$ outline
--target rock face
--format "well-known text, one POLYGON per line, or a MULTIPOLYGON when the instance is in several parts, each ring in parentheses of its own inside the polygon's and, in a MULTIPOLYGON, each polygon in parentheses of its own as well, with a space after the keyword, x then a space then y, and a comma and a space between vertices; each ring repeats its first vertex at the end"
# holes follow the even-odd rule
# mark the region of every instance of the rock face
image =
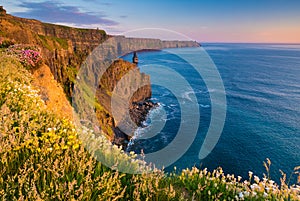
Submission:
MULTIPOLYGON (((96 92, 96 96, 98 100, 104 108, 106 110, 98 111, 98 119, 102 119, 104 115, 113 117, 111 126, 115 134, 114 138, 112 139, 115 143, 126 147, 127 142, 134 133, 134 131, 144 120, 149 111, 154 105, 150 100, 152 92, 151 89, 150 76, 140 72, 136 65, 120 59, 114 61, 101 77, 99 86, 96 92)), ((104 129, 107 122, 100 122, 100 126, 104 129)))
POLYGON ((118 41, 122 41, 126 40, 126 43, 123 43, 122 46, 122 50, 128 49, 129 50, 134 51, 132 50, 136 50, 149 49, 147 50, 155 49, 174 48, 193 47, 198 47, 201 45, 200 44, 194 41, 163 41, 159 39, 139 38, 129 38, 122 36, 116 36, 118 37, 118 41))
POLYGON ((158 106, 158 104, 156 103, 154 103, 150 100, 146 100, 144 101, 136 102, 132 102, 131 105, 130 110, 129 108, 130 115, 133 121, 140 127, 143 127, 142 122, 146 120, 147 115, 151 109, 158 106))

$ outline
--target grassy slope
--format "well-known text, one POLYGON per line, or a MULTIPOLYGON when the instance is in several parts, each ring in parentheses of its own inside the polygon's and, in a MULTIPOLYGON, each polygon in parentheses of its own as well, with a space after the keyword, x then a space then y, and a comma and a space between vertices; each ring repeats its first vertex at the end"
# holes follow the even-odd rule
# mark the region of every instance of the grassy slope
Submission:
POLYGON ((54 78, 48 66, 44 64, 43 65, 38 68, 38 69, 34 71, 33 76, 32 74, 33 80, 32 85, 38 88, 39 90, 39 94, 44 101, 47 106, 58 115, 61 116, 67 117, 68 119, 72 119, 73 113, 72 108, 61 86, 57 82, 54 78))

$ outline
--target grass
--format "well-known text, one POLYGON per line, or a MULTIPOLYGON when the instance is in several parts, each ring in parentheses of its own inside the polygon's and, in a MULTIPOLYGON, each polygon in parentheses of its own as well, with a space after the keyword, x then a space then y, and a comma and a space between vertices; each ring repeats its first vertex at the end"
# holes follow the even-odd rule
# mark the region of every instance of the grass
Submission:
MULTIPOLYGON (((226 174, 219 168, 211 172, 194 168, 168 174, 158 169, 140 174, 125 174, 116 170, 122 168, 138 170, 150 170, 148 166, 142 161, 137 159, 134 153, 127 155, 120 148, 113 146, 103 137, 95 137, 93 132, 83 127, 78 128, 69 120, 50 112, 39 96, 37 89, 32 87, 32 75, 13 57, 0 54, 0 159, 0 200, 155 200, 159 201, 172 200, 300 200, 300 184, 289 185, 284 174, 279 185, 270 179, 269 172, 272 163, 267 159, 264 163, 267 171, 264 178, 259 178, 249 171, 249 178, 242 178, 226 174), (92 155, 108 159, 102 163, 96 160, 92 155), (92 152, 88 152, 84 145, 91 142, 92 152), (115 170, 108 168, 105 164, 114 165, 115 170)), ((299 177, 300 167, 296 167, 294 174, 299 177)))
POLYGON ((49 50, 54 50, 55 48, 67 50, 68 48, 68 43, 67 39, 59 38, 51 36, 46 36, 38 34, 38 36, 41 42, 43 47, 47 48, 49 50))

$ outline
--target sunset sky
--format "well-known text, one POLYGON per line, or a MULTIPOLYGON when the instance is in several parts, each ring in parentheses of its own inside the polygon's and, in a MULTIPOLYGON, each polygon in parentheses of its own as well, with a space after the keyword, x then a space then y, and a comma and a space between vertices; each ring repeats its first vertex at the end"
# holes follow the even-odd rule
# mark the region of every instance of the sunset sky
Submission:
MULTIPOLYGON (((161 28, 181 33, 194 40, 201 42, 260 42, 293 43, 300 43, 300 0, 262 0, 242 1, 228 0, 224 1, 220 0, 213 0, 209 1, 199 0, 180 1, 172 0, 153 0, 149 1, 127 0, 114 0, 110 1, 106 0, 58 0, 52 1, 34 0, 12 1, 1 0, 0 5, 3 5, 7 12, 17 16, 37 19, 46 22, 55 23, 78 27, 98 28, 106 30, 110 34, 123 34, 128 31, 137 29, 152 28, 159 30, 161 28)), ((165 36, 160 37, 165 39, 165 36)))

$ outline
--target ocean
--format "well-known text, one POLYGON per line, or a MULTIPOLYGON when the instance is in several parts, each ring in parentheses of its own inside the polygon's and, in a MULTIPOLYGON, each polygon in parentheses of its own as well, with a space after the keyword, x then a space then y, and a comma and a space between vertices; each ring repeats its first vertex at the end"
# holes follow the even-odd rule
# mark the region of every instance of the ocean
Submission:
MULTIPOLYGON (((151 75, 151 80, 166 78, 164 84, 160 85, 156 83, 152 83, 152 100, 160 104, 158 108, 153 109, 150 113, 144 127, 137 130, 135 136, 129 144, 128 151, 144 152, 146 157, 148 153, 154 153, 171 145, 172 141, 176 140, 181 124, 190 123, 183 118, 184 112, 193 115, 193 111, 198 114, 195 108, 189 108, 193 100, 198 105, 199 113, 198 128, 192 143, 179 159, 164 169, 168 172, 173 171, 175 166, 177 170, 195 167, 212 169, 222 167, 225 173, 241 176, 247 180, 249 170, 261 177, 266 173, 263 163, 268 157, 272 162, 270 172, 271 178, 278 182, 281 175, 279 170, 284 171, 289 176, 295 167, 300 165, 300 45, 292 44, 222 44, 204 43, 200 49, 208 54, 218 71, 225 89, 226 99, 226 116, 222 132, 211 152, 204 159, 198 159, 199 152, 209 129, 212 118, 212 95, 215 89, 207 86, 204 77, 186 60, 178 55, 186 54, 192 57, 198 48, 166 49, 159 51, 138 52, 140 71, 151 75), (179 75, 187 85, 187 89, 175 95, 168 86, 177 84, 179 78, 173 77, 174 75, 166 76, 164 69, 169 69, 179 75), (163 126, 154 136, 142 140, 143 132, 158 122, 163 122, 163 126), (164 111, 160 118, 151 118, 161 111, 164 111), (185 103, 188 107, 182 107, 185 103)), ((131 61, 133 55, 125 55, 123 59, 131 61)), ((179 141, 176 146, 181 150, 179 141)), ((188 138, 189 130, 185 130, 188 138)), ((195 54, 195 60, 197 60, 197 54, 195 54)))

